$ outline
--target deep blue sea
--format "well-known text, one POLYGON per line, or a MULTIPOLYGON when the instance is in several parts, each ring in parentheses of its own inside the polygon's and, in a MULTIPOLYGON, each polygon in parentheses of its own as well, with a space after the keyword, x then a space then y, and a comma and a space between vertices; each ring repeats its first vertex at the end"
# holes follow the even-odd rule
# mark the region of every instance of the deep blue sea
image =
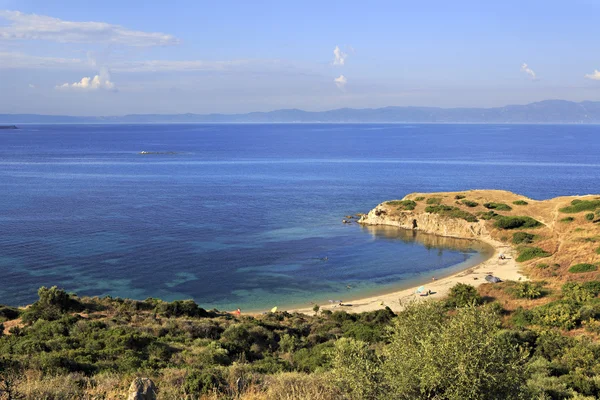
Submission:
POLYGON ((501 188, 539 199, 557 196, 600 192, 600 126, 548 125, 350 125, 315 124, 235 125, 23 125, 19 131, 0 131, 0 303, 20 305, 35 301, 38 286, 58 285, 81 295, 107 295, 137 298, 158 297, 168 300, 192 298, 205 308, 256 310, 337 299, 343 300, 390 290, 479 262, 487 254, 471 242, 444 239, 383 228, 376 229, 340 224, 344 215, 366 212, 384 200, 398 199, 411 192, 501 188), (172 154, 139 155, 139 151, 176 152, 172 154))

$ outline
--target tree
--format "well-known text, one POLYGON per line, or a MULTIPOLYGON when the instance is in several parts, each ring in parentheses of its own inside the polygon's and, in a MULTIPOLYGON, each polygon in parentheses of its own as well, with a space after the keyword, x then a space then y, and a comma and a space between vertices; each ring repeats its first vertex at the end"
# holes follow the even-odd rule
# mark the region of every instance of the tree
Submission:
POLYGON ((384 381, 389 390, 386 398, 405 399, 448 399, 452 400, 467 399, 522 399, 525 391, 525 375, 524 367, 527 351, 514 344, 501 332, 499 315, 488 307, 476 307, 472 305, 457 310, 456 315, 448 316, 442 305, 435 302, 409 305, 392 323, 390 343, 384 350, 384 381))
POLYGON ((341 387, 344 392, 348 393, 351 399, 363 400, 376 399, 383 393, 381 364, 378 358, 365 342, 348 338, 341 338, 335 343, 334 354, 332 365, 336 383, 341 387))

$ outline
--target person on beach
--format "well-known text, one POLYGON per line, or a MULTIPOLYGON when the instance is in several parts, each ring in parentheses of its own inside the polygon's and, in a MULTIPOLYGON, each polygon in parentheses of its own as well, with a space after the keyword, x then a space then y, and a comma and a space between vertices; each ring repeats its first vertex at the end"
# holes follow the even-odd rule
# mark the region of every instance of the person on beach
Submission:
POLYGON ((239 308, 238 307, 235 313, 238 317, 239 316, 241 315, 241 309, 239 308))

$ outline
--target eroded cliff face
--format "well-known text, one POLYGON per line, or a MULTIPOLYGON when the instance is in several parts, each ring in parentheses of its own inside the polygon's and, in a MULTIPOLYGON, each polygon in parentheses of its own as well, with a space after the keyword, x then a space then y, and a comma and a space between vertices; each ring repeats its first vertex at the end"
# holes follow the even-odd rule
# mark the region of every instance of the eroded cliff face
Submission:
POLYGON ((480 239, 485 236, 490 236, 483 221, 475 222, 468 222, 464 220, 445 217, 439 215, 424 212, 402 211, 397 211, 386 203, 382 203, 368 213, 360 218, 358 222, 365 225, 382 225, 395 226, 411 230, 416 230, 427 233, 451 237, 474 239, 480 239))

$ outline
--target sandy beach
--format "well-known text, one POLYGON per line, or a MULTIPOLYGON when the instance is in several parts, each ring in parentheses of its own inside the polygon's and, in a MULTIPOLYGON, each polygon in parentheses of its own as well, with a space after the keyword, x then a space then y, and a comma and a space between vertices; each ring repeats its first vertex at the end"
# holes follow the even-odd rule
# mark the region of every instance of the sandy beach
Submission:
MULTIPOLYGON (((485 282, 485 276, 491 274, 503 280, 527 280, 525 276, 520 273, 519 266, 515 260, 515 253, 511 246, 495 240, 488 236, 478 239, 494 247, 494 254, 487 260, 477 265, 449 276, 431 281, 423 282, 419 285, 410 288, 376 296, 352 299, 344 299, 343 306, 336 304, 319 304, 322 310, 342 310, 355 313, 378 310, 387 306, 394 311, 401 311, 406 303, 413 301, 422 301, 430 299, 441 299, 447 296, 451 287, 458 283, 470 284, 476 287, 485 282), (420 285, 433 292, 428 296, 421 296, 415 292, 420 285), (504 254, 505 259, 500 259, 500 254, 504 254)), ((289 312, 297 312, 309 314, 315 314, 311 307, 306 308, 290 309, 289 312)))

